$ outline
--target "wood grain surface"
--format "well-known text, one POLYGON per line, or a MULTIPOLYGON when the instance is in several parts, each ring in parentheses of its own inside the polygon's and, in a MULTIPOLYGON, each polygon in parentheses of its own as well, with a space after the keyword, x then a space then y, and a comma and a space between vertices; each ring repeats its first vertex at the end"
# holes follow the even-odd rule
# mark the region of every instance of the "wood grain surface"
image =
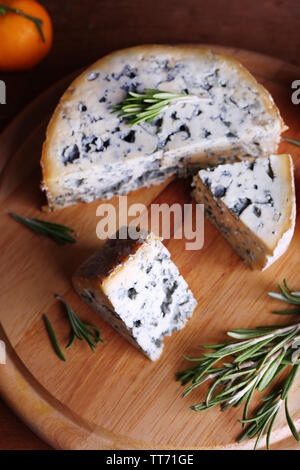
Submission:
MULTIPOLYGON (((299 0, 234 0, 155 0, 151 2, 144 0, 86 0, 83 5, 81 0, 41 0, 50 13, 54 24, 54 42, 50 55, 34 69, 23 72, 5 74, 0 71, 0 79, 4 79, 7 86, 7 105, 0 105, 0 131, 27 104, 59 79, 79 68, 95 61, 102 55, 117 48, 144 43, 165 42, 173 43, 196 42, 218 43, 229 46, 240 47, 271 55, 296 65, 300 65, 299 49, 300 45, 299 25, 300 17, 300 4, 299 0)), ((46 445, 37 438, 32 438, 30 431, 26 433, 23 424, 13 416, 0 400, 0 421, 7 432, 0 434, 0 449, 27 448, 43 449, 46 445)), ((26 120, 17 132, 26 134, 26 120)), ((1 167, 4 158, 1 153, 0 158, 1 167)))
MULTIPOLYGON (((181 353, 198 354, 198 345, 222 340, 226 330, 236 327, 246 327, 275 322, 269 311, 277 305, 266 296, 266 292, 275 287, 275 282, 287 275, 292 286, 299 287, 299 252, 300 232, 298 227, 288 252, 265 273, 250 272, 210 223, 205 223, 205 246, 198 252, 183 251, 184 240, 167 240, 166 244, 174 260, 193 291, 199 303, 195 315, 184 330, 167 339, 164 354, 158 362, 153 364, 139 353, 99 318, 77 296, 70 285, 70 278, 75 268, 100 245, 95 232, 97 222, 96 211, 99 201, 87 205, 81 204, 43 217, 74 227, 81 234, 75 246, 61 247, 28 231, 6 215, 10 210, 31 217, 42 217, 39 208, 44 201, 39 189, 39 158, 47 117, 47 102, 51 110, 56 89, 45 95, 36 106, 45 110, 29 132, 19 140, 15 130, 34 116, 34 107, 22 114, 0 138, 0 150, 7 160, 1 178, 0 195, 2 232, 0 238, 2 261, 0 268, 0 336, 7 343, 8 363, 0 368, 0 389, 3 398, 32 429, 53 447, 66 449, 107 448, 236 448, 235 440, 241 430, 237 421, 241 410, 230 410, 221 414, 216 408, 205 414, 190 413, 187 407, 203 398, 203 391, 198 391, 183 400, 180 396, 182 389, 174 379, 174 372, 185 366, 181 353), (44 329, 41 314, 45 311, 51 319, 62 343, 67 340, 68 328, 61 307, 54 298, 55 291, 63 296, 83 318, 95 323, 101 328, 106 342, 93 356, 85 344, 76 344, 68 354, 68 363, 60 362, 54 354, 44 329)), ((278 60, 241 50, 213 47, 240 60, 272 93, 290 130, 287 135, 300 139, 300 131, 297 107, 291 103, 289 83, 300 71, 278 60)), ((179 180, 168 185, 139 190, 129 195, 129 202, 142 202, 148 205, 152 202, 190 202, 189 182, 179 180)), ((289 432, 282 413, 278 419, 273 438, 275 448, 297 448, 297 444, 289 438, 289 432)), ((294 387, 290 402, 291 412, 300 430, 299 380, 294 387)), ((280 150, 292 153, 296 167, 296 185, 299 199, 300 179, 300 150, 283 143, 280 150)), ((242 448, 250 448, 254 444, 246 442, 242 448)), ((115 198, 111 201, 117 208, 119 199, 115 198)))

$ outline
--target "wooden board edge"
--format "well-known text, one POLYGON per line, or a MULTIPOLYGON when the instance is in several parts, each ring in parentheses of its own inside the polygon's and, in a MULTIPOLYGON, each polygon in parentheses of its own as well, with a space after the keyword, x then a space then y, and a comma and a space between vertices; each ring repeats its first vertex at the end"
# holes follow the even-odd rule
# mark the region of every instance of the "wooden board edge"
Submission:
POLYGON ((6 344, 6 364, 0 366, 0 387, 1 397, 22 421, 26 423, 33 432, 55 449, 74 450, 97 449, 101 450, 128 449, 141 449, 150 448, 146 443, 131 442, 124 437, 116 435, 102 428, 87 422, 62 406, 49 392, 40 385, 24 365, 11 346, 0 324, 0 339, 6 344), (72 448, 67 436, 72 436, 72 448))
MULTIPOLYGON (((9 345, 0 324, 0 339, 4 340, 7 346, 7 362, 5 366, 0 365, 0 394, 11 409, 42 439, 56 449, 106 449, 110 450, 133 449, 163 449, 155 444, 149 448, 149 443, 130 441, 123 436, 118 436, 100 427, 96 428, 94 424, 85 422, 79 417, 65 411, 60 403, 53 398, 35 379, 26 368, 17 355, 9 345), (62 431, 54 433, 58 427, 62 431), (73 445, 76 439, 76 446, 73 445), (67 438, 71 435, 72 439, 67 438)), ((26 119, 27 113, 33 109, 33 103, 38 110, 38 102, 41 97, 47 103, 57 83, 38 97, 19 114, 12 123, 1 133, 0 138, 4 137, 12 139, 16 130, 26 119)), ((285 441, 290 449, 295 448, 299 449, 299 444, 295 440, 295 445, 291 447, 292 440, 288 426, 286 426, 280 430, 273 432, 273 448, 283 448, 285 441)), ((284 62, 279 59, 274 59, 264 55, 249 51, 245 51, 252 57, 259 56, 270 61, 276 61, 274 73, 285 65, 291 76, 296 71, 300 69, 284 62)), ((207 45, 202 45, 218 52, 231 55, 239 60, 239 55, 243 49, 228 48, 221 46, 207 45)), ((235 444, 225 448, 229 450, 239 450, 250 449, 254 446, 252 441, 241 445, 235 444)), ((204 447, 203 449, 221 449, 218 447, 204 447)), ((300 420, 297 420, 296 427, 300 430, 300 420)), ((196 448, 183 447, 179 449, 187 450, 196 448)), ((4 165, 1 160, 0 172, 4 165)), ((11 155, 6 155, 7 161, 11 155)), ((63 82, 66 78, 59 81, 59 83, 63 82)))
MULTIPOLYGON (((88 422, 68 410, 45 389, 34 378, 11 347, 0 323, 0 339, 6 343, 6 365, 0 365, 0 390, 1 396, 6 403, 23 422, 40 438, 56 450, 179 450, 252 450, 254 441, 247 441, 242 444, 235 443, 227 446, 207 446, 199 448, 191 447, 176 447, 160 446, 155 443, 151 444, 128 439, 124 436, 119 436, 104 428, 88 422)), ((272 437, 272 449, 288 447, 290 449, 299 450, 299 443, 292 441, 288 425, 278 430, 274 429, 272 437)), ((300 418, 295 424, 296 428, 300 430, 300 418)), ((262 439, 259 448, 263 448, 266 440, 262 439)))

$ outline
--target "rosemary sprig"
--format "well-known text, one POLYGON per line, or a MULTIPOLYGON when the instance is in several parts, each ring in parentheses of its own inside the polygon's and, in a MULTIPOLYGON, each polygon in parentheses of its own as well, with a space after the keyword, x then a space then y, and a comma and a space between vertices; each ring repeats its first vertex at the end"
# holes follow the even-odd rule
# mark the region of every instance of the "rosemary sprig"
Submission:
POLYGON ((278 413, 284 403, 286 418, 291 431, 294 437, 297 441, 300 441, 300 437, 293 422, 288 409, 288 393, 294 382, 297 373, 299 369, 299 364, 293 366, 286 380, 278 387, 276 391, 268 395, 262 399, 263 403, 258 410, 255 417, 251 419, 245 419, 239 420, 243 425, 250 424, 239 439, 238 442, 242 442, 245 438, 250 437, 258 436, 254 448, 256 449, 265 430, 267 429, 267 448, 270 449, 270 439, 274 423, 278 413))
POLYGON ((287 138, 282 139, 292 144, 300 147, 300 141, 293 139, 287 138))
POLYGON ((51 323, 47 315, 45 314, 43 314, 43 316, 45 324, 48 334, 54 349, 56 353, 61 360, 66 361, 66 359, 59 345, 58 341, 51 323))
POLYGON ((206 97, 162 91, 155 89, 146 89, 144 93, 129 92, 127 97, 118 105, 110 106, 113 110, 112 113, 117 113, 120 118, 126 118, 129 125, 133 126, 134 125, 144 121, 150 122, 162 113, 171 105, 173 105, 179 102, 186 102, 196 103, 206 98, 206 97))
MULTIPOLYGON (((198 362, 197 365, 177 373, 177 379, 184 385, 189 384, 182 396, 185 396, 208 380, 213 380, 204 401, 189 408, 194 411, 205 411, 219 404, 222 410, 232 407, 244 406, 243 419, 239 421, 246 427, 239 441, 248 437, 252 438, 256 436, 255 450, 256 449, 265 431, 267 431, 267 448, 269 448, 272 429, 277 415, 284 402, 287 421, 292 433, 298 441, 300 438, 289 414, 287 404, 288 394, 299 369, 300 361, 300 322, 284 325, 274 325, 258 327, 254 329, 236 329, 226 333, 235 340, 220 344, 203 346, 207 351, 197 358, 191 358, 184 356, 188 361, 198 362), (248 419, 248 411, 253 395, 256 390, 261 392, 274 383, 275 379, 287 369, 291 371, 278 389, 263 399, 263 403, 253 418, 248 419)), ((286 281, 284 281, 285 288, 280 286, 281 294, 270 293, 272 296, 288 302, 294 301, 299 294, 290 290, 286 281)))
MULTIPOLYGON (((86 340, 90 347, 94 353, 99 342, 105 343, 101 338, 101 332, 99 328, 94 325, 88 323, 81 320, 74 312, 69 305, 64 299, 57 295, 56 294, 56 299, 62 302, 66 309, 66 314, 71 326, 70 339, 66 347, 64 348, 69 349, 72 345, 76 337, 81 340, 86 340)), ((49 319, 45 313, 43 316, 48 334, 53 347, 56 353, 61 360, 65 361, 67 360, 64 355, 61 349, 59 344, 55 333, 51 323, 49 319)))
POLYGON ((14 213, 9 213, 16 221, 20 222, 36 233, 53 239, 58 243, 63 245, 67 243, 75 243, 76 239, 71 236, 69 232, 74 232, 74 230, 66 226, 37 219, 33 218, 28 218, 22 217, 14 213))
POLYGON ((94 325, 85 322, 78 317, 67 302, 63 298, 56 294, 55 298, 63 303, 66 309, 66 313, 71 327, 70 338, 69 342, 66 347, 68 350, 72 345, 76 337, 80 340, 85 340, 88 344, 94 353, 99 342, 105 343, 101 338, 101 332, 99 328, 94 325))
POLYGON ((273 313, 282 315, 299 314, 300 314, 300 291, 292 291, 292 290, 288 285, 286 280, 284 280, 283 284, 285 285, 281 286, 279 283, 278 287, 281 293, 269 292, 268 295, 274 298, 282 301, 288 303, 299 306, 298 308, 281 310, 277 310, 273 311, 273 313))
POLYGON ((35 24, 43 42, 46 42, 44 34, 42 28, 43 20, 39 19, 41 18, 34 17, 25 13, 20 9, 16 8, 14 8, 1 4, 0 5, 0 15, 4 15, 8 12, 14 13, 23 17, 31 21, 35 24))

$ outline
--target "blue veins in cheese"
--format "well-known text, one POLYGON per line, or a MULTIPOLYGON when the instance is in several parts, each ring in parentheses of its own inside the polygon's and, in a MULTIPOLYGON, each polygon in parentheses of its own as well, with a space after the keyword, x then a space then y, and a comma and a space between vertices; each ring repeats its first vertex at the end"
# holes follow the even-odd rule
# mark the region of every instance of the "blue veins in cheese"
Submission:
POLYGON ((196 46, 155 46, 147 45, 115 52, 97 62, 74 81, 63 95, 48 126, 42 157, 43 180, 42 187, 46 192, 50 209, 57 209, 80 201, 88 202, 98 198, 106 199, 119 194, 125 194, 140 187, 159 184, 171 175, 184 176, 200 168, 241 159, 245 156, 260 157, 276 151, 280 136, 285 127, 271 96, 242 66, 233 60, 196 46), (190 102, 177 102, 150 123, 144 122, 132 127, 112 112, 112 106, 121 103, 130 91, 144 92, 147 87, 167 91, 187 94, 207 98, 190 102))
POLYGON ((194 177, 193 186, 193 195, 197 202, 204 204, 206 216, 219 230, 224 237, 247 264, 252 268, 262 270, 268 267, 286 251, 293 235, 295 223, 296 210, 293 165, 291 155, 272 155, 249 162, 243 162, 221 165, 208 170, 202 170, 194 177))
POLYGON ((197 303, 187 284, 170 258, 170 253, 153 233, 140 235, 139 240, 123 239, 110 239, 89 259, 79 268, 73 277, 73 285, 78 294, 103 318, 126 339, 153 361, 157 360, 162 353, 164 337, 182 329, 192 315, 197 303))

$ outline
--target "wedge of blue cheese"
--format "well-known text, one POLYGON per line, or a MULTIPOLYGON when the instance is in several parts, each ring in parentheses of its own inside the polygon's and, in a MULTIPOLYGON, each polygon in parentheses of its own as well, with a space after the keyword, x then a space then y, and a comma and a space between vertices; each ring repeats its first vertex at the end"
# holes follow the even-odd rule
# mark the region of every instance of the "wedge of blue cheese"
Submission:
POLYGON ((116 238, 110 239, 89 259, 79 268, 73 277, 73 285, 78 294, 105 320, 126 339, 153 361, 157 360, 162 353, 164 337, 182 329, 192 315, 197 303, 187 284, 170 258, 170 253, 164 246, 159 238, 152 233, 142 235, 136 240, 129 237, 120 240, 117 232, 116 238))
POLYGON ((197 202, 204 204, 206 216, 219 230, 224 237, 241 257, 250 268, 263 270, 268 267, 286 251, 292 238, 295 224, 296 208, 293 169, 293 163, 290 155, 271 155, 270 157, 258 159, 252 162, 241 162, 223 165, 207 170, 202 170, 194 177, 193 186, 193 194, 197 202))
POLYGON ((196 46, 161 46, 145 45, 115 52, 101 59, 80 75, 64 93, 49 123, 41 161, 43 176, 42 188, 46 191, 49 209, 58 209, 80 201, 87 202, 97 199, 107 199, 115 195, 124 194, 141 187, 161 183, 171 175, 183 176, 200 168, 241 159, 246 155, 256 157, 267 155, 276 151, 281 134, 286 128, 270 95, 243 66, 233 60, 196 46), (150 123, 143 122, 132 127, 112 112, 112 106, 121 103, 130 91, 144 92, 146 88, 188 94, 196 97, 195 101, 175 103, 150 123))

